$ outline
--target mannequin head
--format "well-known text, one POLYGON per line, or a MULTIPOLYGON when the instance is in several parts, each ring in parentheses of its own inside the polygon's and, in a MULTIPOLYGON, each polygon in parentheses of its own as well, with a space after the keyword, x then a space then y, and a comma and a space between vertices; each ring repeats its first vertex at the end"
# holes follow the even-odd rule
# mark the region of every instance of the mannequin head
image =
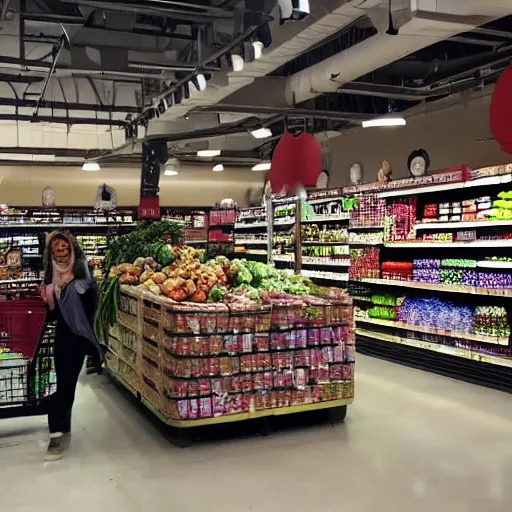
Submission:
POLYGON ((411 175, 416 178, 420 177, 426 174, 428 170, 430 164, 430 160, 427 152, 423 149, 419 149, 414 151, 409 155, 408 162, 408 168, 411 175))
POLYGON ((356 185, 361 184, 363 180, 363 166, 360 162, 355 162, 351 165, 350 170, 350 180, 351 184, 356 185))

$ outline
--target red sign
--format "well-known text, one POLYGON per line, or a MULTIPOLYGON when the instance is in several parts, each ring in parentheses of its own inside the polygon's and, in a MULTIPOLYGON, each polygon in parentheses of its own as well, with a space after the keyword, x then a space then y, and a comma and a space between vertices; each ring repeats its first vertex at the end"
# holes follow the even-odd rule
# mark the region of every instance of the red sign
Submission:
POLYGON ((139 206, 138 211, 138 220, 149 219, 160 219, 161 215, 160 216, 159 198, 147 198, 141 197, 139 206))

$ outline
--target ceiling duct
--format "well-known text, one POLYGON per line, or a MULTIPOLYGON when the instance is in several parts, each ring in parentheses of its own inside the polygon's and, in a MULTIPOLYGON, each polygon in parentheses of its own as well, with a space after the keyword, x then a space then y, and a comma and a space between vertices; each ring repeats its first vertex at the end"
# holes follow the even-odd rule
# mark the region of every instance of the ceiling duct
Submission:
MULTIPOLYGON (((311 16, 299 22, 289 23, 279 27, 279 13, 274 12, 276 19, 271 25, 273 44, 268 50, 264 51, 261 58, 245 64, 242 74, 231 72, 227 73, 229 84, 217 87, 209 87, 203 92, 195 94, 169 109, 158 121, 153 121, 150 125, 151 133, 165 133, 167 129, 165 121, 185 116, 192 109, 214 105, 248 85, 252 84, 256 78, 264 77, 286 62, 338 32, 344 27, 349 25, 380 4, 382 0, 318 0, 311 3, 311 16)), ((248 97, 248 103, 255 99, 248 97)))
POLYGON ((371 10, 368 14, 379 31, 376 35, 350 48, 288 78, 286 85, 286 98, 289 105, 300 104, 321 94, 334 92, 345 84, 428 46, 462 32, 466 32, 493 19, 510 13, 510 2, 506 0, 438 0, 434 2, 430 0, 395 0, 392 4, 394 25, 400 33, 395 36, 386 33, 389 27, 388 10, 388 2, 382 2, 379 8, 371 10))

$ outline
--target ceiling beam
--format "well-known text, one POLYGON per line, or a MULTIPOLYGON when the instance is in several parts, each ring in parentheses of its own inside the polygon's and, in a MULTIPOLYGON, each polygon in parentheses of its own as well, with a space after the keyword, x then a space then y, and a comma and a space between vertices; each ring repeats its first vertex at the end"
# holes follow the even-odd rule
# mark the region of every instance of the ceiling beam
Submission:
MULTIPOLYGON (((41 108, 48 108, 58 110, 74 110, 98 112, 104 112, 108 113, 112 112, 125 113, 137 113, 141 110, 136 106, 120 105, 107 105, 80 103, 76 103, 44 100, 42 104, 41 108)), ((34 108, 37 104, 36 100, 25 99, 3 98, 0 97, 0 106, 10 106, 18 108, 34 108)))
POLYGON ((0 121, 9 121, 44 122, 71 125, 92 125, 115 126, 124 127, 127 123, 121 120, 90 118, 79 118, 60 116, 45 116, 39 115, 35 118, 33 115, 11 114, 0 114, 0 121))

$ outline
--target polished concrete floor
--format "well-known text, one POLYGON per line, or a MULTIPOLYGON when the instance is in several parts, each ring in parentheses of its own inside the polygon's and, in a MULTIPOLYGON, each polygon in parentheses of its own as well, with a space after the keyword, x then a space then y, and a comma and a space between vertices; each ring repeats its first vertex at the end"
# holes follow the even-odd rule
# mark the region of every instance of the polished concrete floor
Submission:
POLYGON ((75 411, 74 436, 71 449, 63 461, 48 464, 42 461, 46 431, 44 418, 0 420, 0 511, 13 512, 129 512, 133 511, 170 512, 220 511, 225 512, 425 512, 503 512, 512 510, 512 396, 359 355, 357 365, 357 396, 344 424, 333 427, 327 424, 275 433, 269 437, 240 437, 230 440, 204 442, 187 449, 180 449, 172 445, 153 422, 133 406, 129 399, 104 377, 87 377, 82 380, 75 411))

